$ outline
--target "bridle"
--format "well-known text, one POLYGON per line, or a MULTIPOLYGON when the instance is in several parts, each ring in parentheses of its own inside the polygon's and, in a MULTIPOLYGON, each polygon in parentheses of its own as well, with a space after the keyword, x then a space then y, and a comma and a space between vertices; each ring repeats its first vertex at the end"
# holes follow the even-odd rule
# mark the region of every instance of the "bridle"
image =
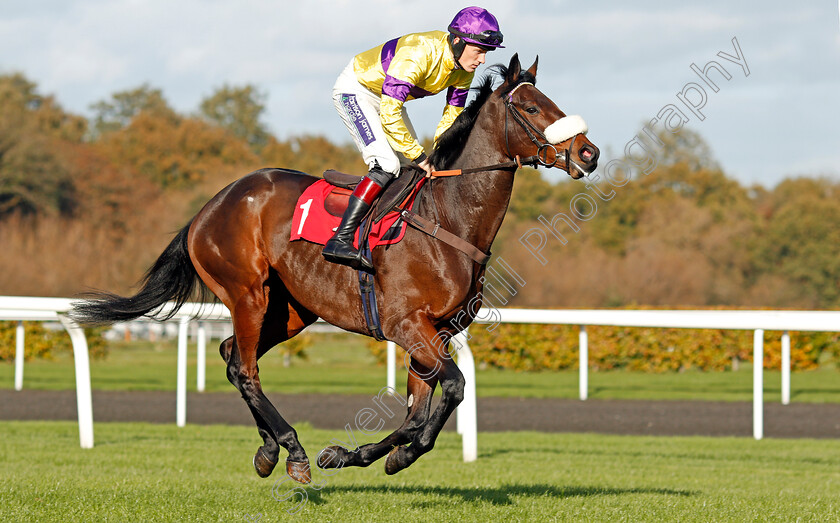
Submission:
MULTIPOLYGON (((523 85, 534 85, 528 82, 523 82, 518 85, 509 93, 504 101, 505 107, 505 147, 508 158, 514 158, 510 161, 487 166, 444 171, 434 171, 431 178, 453 176, 504 169, 511 169, 515 170, 525 165, 553 167, 558 163, 558 152, 554 144, 550 143, 544 132, 540 131, 515 108, 512 102, 512 94, 523 85), (537 154, 526 158, 511 155, 508 136, 508 114, 523 128, 530 139, 538 148, 537 154), (550 151, 554 151, 554 158, 552 162, 548 163, 548 155, 550 151)), ((397 206, 392 208, 400 213, 401 217, 411 226, 461 251, 467 255, 475 262, 484 266, 490 258, 490 254, 482 251, 476 247, 441 227, 434 192, 431 192, 431 202, 435 220, 433 222, 408 209, 397 206)), ((578 134, 574 134, 565 152, 566 158, 566 172, 571 173, 570 168, 572 163, 571 152, 578 134)), ((423 170, 415 165, 411 166, 418 170, 423 170)))
MULTIPOLYGON (((530 140, 537 146, 538 150, 536 159, 540 165, 551 168, 556 165, 558 158, 558 152, 554 144, 550 143, 544 133, 527 120, 517 108, 513 105, 512 96, 516 90, 525 85, 535 86, 529 82, 522 82, 515 87, 506 97, 504 101, 505 109, 505 144, 507 156, 511 158, 508 135, 508 116, 510 115, 525 131, 530 140), (553 160, 550 164, 548 160, 550 150, 554 153, 553 160)), ((565 152, 566 172, 570 173, 571 154, 577 135, 573 135, 568 147, 565 152)))
MULTIPOLYGON (((480 167, 441 171, 434 171, 432 177, 436 178, 491 171, 501 169, 518 169, 524 165, 552 167, 556 166, 558 159, 558 151, 554 144, 550 143, 545 134, 526 119, 524 115, 513 105, 512 96, 516 90, 525 85, 535 86, 529 82, 522 82, 512 89, 504 99, 505 111, 505 124, 504 131, 506 156, 514 159, 507 162, 480 167), (526 133, 530 139, 538 148, 537 154, 521 159, 518 155, 513 156, 510 151, 508 133, 509 114, 526 133), (554 158, 552 162, 548 162, 549 154, 553 150, 554 158)), ((577 135, 576 133, 572 138, 568 147, 565 151, 565 169, 567 173, 571 173, 570 168, 572 163, 571 154, 577 135)))

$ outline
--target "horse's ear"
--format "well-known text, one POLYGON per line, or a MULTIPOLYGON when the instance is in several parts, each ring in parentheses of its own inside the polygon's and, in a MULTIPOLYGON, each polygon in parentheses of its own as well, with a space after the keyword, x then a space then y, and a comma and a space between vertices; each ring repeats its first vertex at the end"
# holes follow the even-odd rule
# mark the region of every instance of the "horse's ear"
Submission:
POLYGON ((507 74, 505 79, 508 84, 513 84, 518 80, 521 70, 521 66, 520 62, 518 58, 518 53, 515 53, 511 58, 507 71, 507 74))
POLYGON ((534 63, 533 64, 527 71, 529 73, 535 77, 536 77, 538 62, 538 56, 537 56, 534 63))

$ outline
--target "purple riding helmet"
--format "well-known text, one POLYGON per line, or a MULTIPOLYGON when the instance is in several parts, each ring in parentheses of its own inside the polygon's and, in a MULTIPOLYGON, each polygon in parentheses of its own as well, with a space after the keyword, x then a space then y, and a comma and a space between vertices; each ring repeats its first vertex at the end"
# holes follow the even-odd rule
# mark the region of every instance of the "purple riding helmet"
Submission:
POLYGON ((478 45, 490 49, 502 48, 503 37, 496 18, 488 10, 475 6, 462 9, 456 14, 448 28, 450 35, 449 39, 456 61, 460 58, 467 43, 478 45), (461 38, 457 44, 453 43, 456 36, 461 38))

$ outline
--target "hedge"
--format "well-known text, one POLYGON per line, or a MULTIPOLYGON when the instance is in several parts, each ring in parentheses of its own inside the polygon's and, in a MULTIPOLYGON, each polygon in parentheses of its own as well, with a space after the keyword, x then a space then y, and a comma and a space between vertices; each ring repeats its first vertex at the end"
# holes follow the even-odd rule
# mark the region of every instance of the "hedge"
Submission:
MULTIPOLYGON (((47 328, 43 322, 24 322, 24 356, 26 361, 37 358, 44 359, 54 359, 56 354, 65 351, 72 351, 72 344, 69 336, 63 328, 53 330, 47 328)), ((5 321, 0 321, 0 361, 11 361, 15 359, 16 343, 16 328, 17 322, 5 321)), ((95 359, 103 359, 108 355, 108 345, 102 337, 103 328, 85 329, 90 356, 95 359)))
MULTIPOLYGON (((649 372, 676 372, 689 370, 714 371, 729 370, 743 361, 752 361, 753 332, 740 330, 639 328, 596 326, 588 326, 589 368, 596 371, 618 369, 649 372)), ((499 324, 491 332, 486 325, 475 324, 470 329, 470 347, 478 366, 525 371, 575 369, 579 367, 578 342, 580 330, 578 326, 531 324, 499 324)), ((810 332, 791 332, 791 365, 794 370, 812 370, 824 363, 840 363, 840 333, 810 332)), ((764 331, 764 368, 778 370, 781 366, 781 331, 764 331)), ((367 345, 379 363, 385 363, 385 344, 372 342, 367 345)), ((403 354, 399 354, 397 363, 402 365, 403 354)))
MULTIPOLYGON (((753 331, 637 328, 591 326, 587 328, 589 340, 589 366, 593 371, 621 369, 650 372, 684 371, 692 369, 707 371, 730 370, 741 361, 752 361, 753 331)), ((476 325, 471 331, 470 347, 476 360, 490 367, 520 370, 557 370, 578 368, 578 327, 561 325, 503 324, 491 331, 476 325)), ((791 332, 791 367, 796 370, 814 370, 824 361, 840 362, 840 336, 836 333, 801 333, 791 332)), ((781 332, 765 331, 764 368, 779 369, 781 365, 781 332)))

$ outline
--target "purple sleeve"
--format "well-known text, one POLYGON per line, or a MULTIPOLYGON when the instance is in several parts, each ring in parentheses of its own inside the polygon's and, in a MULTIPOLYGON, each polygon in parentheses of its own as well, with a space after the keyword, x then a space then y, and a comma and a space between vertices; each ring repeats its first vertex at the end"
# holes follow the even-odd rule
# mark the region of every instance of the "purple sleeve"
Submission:
POLYGON ((402 102, 405 102, 410 91, 413 85, 408 82, 395 78, 389 75, 386 75, 382 88, 382 94, 390 97, 402 102))
POLYGON ((469 91, 468 89, 463 89, 450 86, 447 93, 447 104, 458 107, 464 107, 466 103, 467 98, 469 91))
POLYGON ((386 76, 382 88, 382 94, 404 103, 409 95, 416 99, 431 95, 431 93, 414 85, 409 82, 387 75, 386 76))

